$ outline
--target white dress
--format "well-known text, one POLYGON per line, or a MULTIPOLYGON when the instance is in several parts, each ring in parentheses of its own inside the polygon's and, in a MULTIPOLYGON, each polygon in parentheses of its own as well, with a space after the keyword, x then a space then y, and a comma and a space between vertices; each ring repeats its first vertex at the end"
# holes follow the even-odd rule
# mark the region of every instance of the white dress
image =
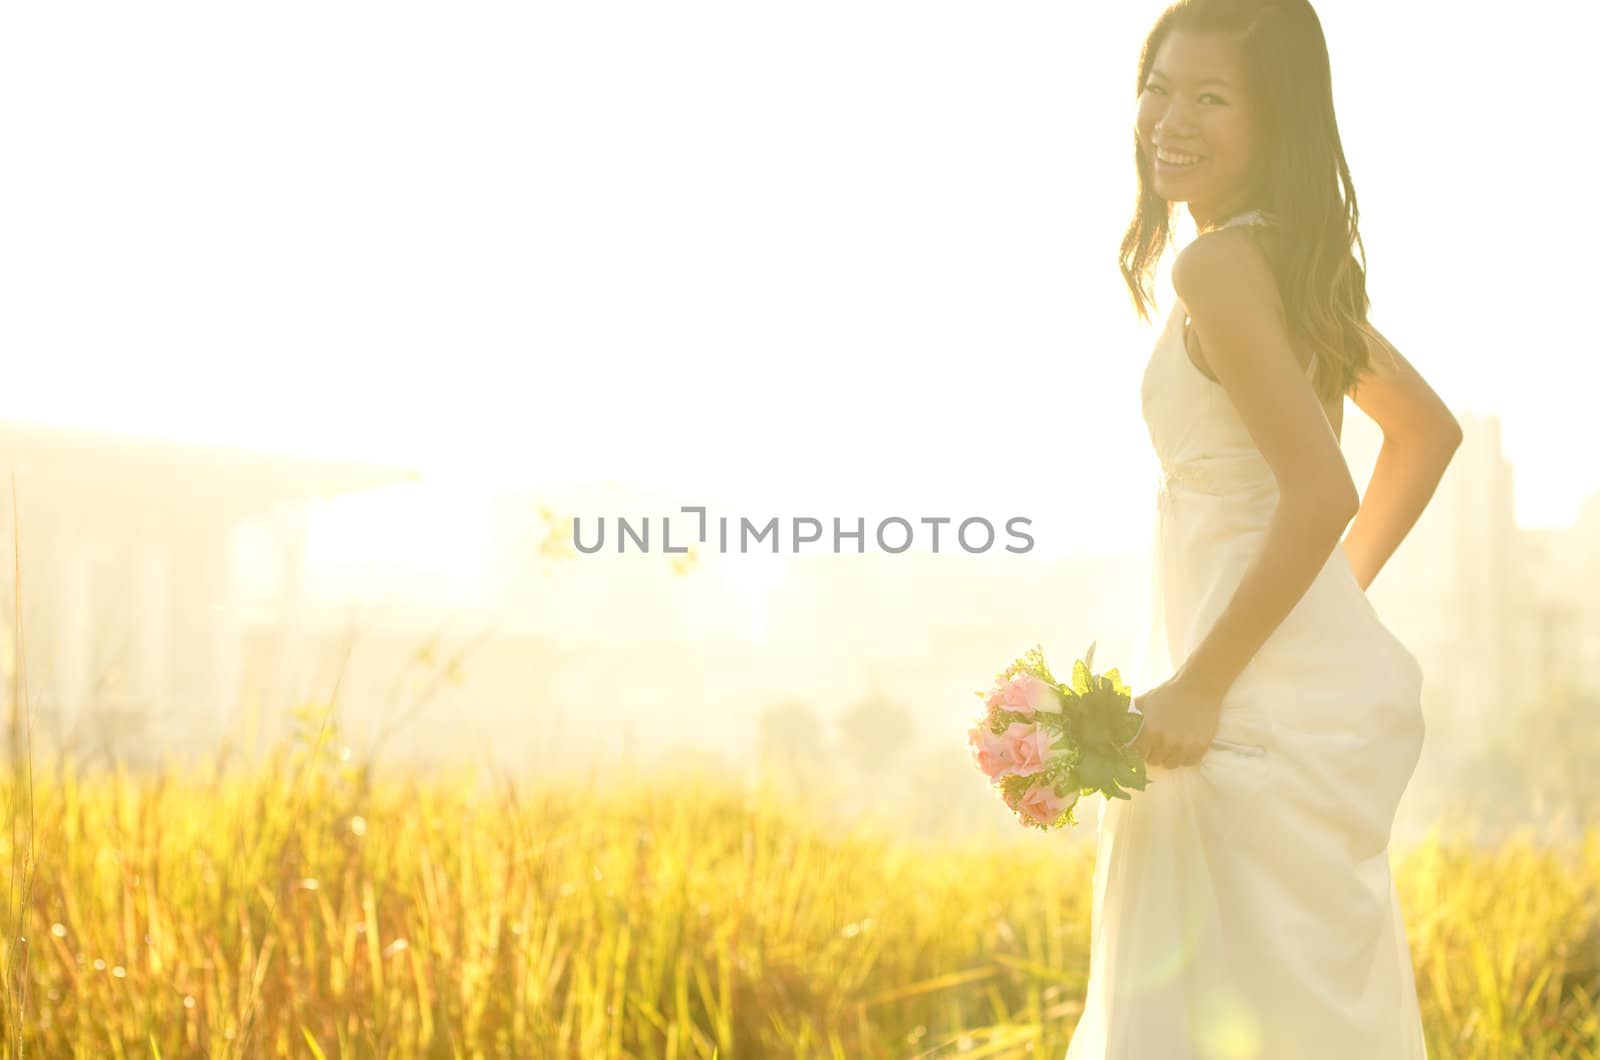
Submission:
MULTIPOLYGON (((1418 761, 1424 734, 1421 665, 1382 623, 1356 580, 1343 548, 1337 546, 1307 591, 1222 699, 1218 738, 1236 747, 1213 746, 1193 767, 1151 768, 1148 788, 1101 804, 1093 888, 1090 968, 1085 1003, 1065 1060, 1322 1060, 1413 1060, 1426 1057, 1410 953, 1388 858, 1395 809, 1418 761)), ((1183 342, 1185 312, 1180 302, 1155 346, 1141 381, 1142 412, 1163 471, 1157 507, 1150 634, 1130 682, 1137 693, 1165 681, 1213 626, 1260 547, 1277 498, 1277 482, 1222 387, 1191 362, 1183 342)), ((1228 223, 1265 223, 1262 215, 1249 213, 1228 223)))

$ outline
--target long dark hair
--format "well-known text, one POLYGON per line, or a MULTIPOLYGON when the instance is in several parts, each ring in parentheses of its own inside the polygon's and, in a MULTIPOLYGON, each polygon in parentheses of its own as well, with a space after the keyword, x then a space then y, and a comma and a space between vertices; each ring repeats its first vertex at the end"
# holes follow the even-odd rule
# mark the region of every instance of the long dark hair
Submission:
MULTIPOLYGON (((1259 120, 1257 139, 1260 153, 1250 207, 1264 211, 1272 219, 1271 262, 1289 333, 1317 357, 1316 388, 1324 401, 1347 392, 1370 362, 1370 349, 1381 347, 1367 323, 1366 258, 1358 228, 1359 210, 1334 111, 1329 56, 1320 20, 1306 0, 1180 0, 1165 11, 1147 37, 1140 56, 1138 92, 1142 93, 1158 50, 1172 29, 1223 33, 1235 37, 1259 120)), ((1154 191, 1151 163, 1135 134, 1138 206, 1121 244, 1120 265, 1140 318, 1149 321, 1156 265, 1172 238, 1173 206, 1154 191)))

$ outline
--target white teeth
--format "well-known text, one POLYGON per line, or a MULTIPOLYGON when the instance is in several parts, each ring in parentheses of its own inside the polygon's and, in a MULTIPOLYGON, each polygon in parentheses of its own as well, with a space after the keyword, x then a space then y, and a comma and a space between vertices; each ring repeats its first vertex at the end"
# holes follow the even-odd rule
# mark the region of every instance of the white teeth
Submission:
POLYGON ((1178 165, 1186 165, 1195 163, 1201 160, 1199 155, 1168 151, 1159 147, 1156 151, 1156 157, 1164 163, 1178 165))

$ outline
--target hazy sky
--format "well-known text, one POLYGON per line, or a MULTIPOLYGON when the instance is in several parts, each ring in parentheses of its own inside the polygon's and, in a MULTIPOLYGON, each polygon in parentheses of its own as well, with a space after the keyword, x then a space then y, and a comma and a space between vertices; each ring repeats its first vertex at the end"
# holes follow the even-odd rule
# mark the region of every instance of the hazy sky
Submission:
MULTIPOLYGON (((0 416, 509 475, 526 482, 622 479, 668 486, 690 504, 712 489, 779 512, 850 515, 870 503, 955 515, 1096 502, 1149 508, 1154 464, 1136 393, 1153 334, 1136 326, 1114 259, 1132 199, 1131 129, 1137 48, 1160 4, 893 4, 853 0, 777 6, 741 3, 472 5, 30 5, 9 10, 0 29, 0 313, 7 352, 0 416)), ((1596 171, 1585 68, 1596 17, 1588 6, 1536 1, 1492 18, 1441 21, 1442 5, 1346 0, 1323 4, 1340 119, 1365 220, 1374 319, 1455 408, 1501 415, 1523 526, 1565 526, 1600 479, 1592 458, 1597 346, 1589 322, 1597 218, 1574 186, 1596 171)), ((1052 530, 1088 547, 1107 544, 1110 522, 1062 517, 1052 530)))

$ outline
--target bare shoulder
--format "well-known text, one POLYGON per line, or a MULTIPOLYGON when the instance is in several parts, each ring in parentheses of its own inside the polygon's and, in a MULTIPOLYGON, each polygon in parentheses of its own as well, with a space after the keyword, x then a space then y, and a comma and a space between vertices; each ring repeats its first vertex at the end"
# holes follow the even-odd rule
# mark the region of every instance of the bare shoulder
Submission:
POLYGON ((1175 292, 1191 310, 1210 306, 1233 312, 1247 304, 1267 310, 1278 305, 1279 298, 1267 252, 1257 235, 1241 227, 1217 230, 1197 237, 1179 252, 1172 269, 1172 281, 1175 292))

